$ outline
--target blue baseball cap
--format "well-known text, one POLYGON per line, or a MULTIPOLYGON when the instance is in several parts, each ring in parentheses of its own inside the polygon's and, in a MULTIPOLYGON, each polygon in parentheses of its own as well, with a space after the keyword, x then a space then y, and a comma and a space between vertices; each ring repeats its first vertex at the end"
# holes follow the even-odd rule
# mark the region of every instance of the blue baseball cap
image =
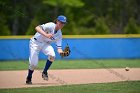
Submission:
POLYGON ((57 17, 57 20, 64 23, 67 23, 67 20, 66 22, 67 18, 65 16, 61 15, 57 17))

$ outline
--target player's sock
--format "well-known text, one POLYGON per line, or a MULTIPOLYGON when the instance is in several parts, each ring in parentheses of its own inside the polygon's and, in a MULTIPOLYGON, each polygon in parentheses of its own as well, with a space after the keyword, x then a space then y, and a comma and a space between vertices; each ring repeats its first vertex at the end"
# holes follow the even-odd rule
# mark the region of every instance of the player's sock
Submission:
POLYGON ((45 67, 43 72, 47 72, 47 71, 50 67, 52 63, 51 61, 47 60, 45 67))
POLYGON ((26 77, 31 78, 32 78, 32 73, 33 75, 34 70, 32 70, 28 69, 28 76, 26 77))

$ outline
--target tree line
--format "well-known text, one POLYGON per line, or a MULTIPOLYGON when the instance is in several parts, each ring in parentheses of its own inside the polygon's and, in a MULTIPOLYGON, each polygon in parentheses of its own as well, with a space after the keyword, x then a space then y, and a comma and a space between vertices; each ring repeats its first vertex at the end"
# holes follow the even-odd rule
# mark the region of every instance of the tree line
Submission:
POLYGON ((35 32, 34 28, 38 25, 55 20, 55 18, 59 15, 64 15, 68 18, 68 22, 63 29, 63 34, 68 35, 86 35, 91 34, 89 35, 100 34, 140 34, 140 0, 1 0, 0 3, 0 27, 1 27, 0 31, 0 35, 33 35, 35 32))

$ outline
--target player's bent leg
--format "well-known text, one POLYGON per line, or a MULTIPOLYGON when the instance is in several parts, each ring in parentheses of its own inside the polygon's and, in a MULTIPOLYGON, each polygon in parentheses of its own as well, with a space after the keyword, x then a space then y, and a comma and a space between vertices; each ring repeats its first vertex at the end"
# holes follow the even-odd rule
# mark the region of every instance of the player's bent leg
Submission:
POLYGON ((35 70, 32 70, 28 69, 28 75, 26 79, 26 84, 32 84, 32 75, 34 71, 35 70))
POLYGON ((48 45, 44 46, 44 48, 42 50, 45 55, 49 57, 48 58, 44 69, 42 73, 42 77, 44 80, 48 80, 48 72, 47 72, 49 69, 52 63, 55 59, 55 53, 53 47, 51 45, 48 45))
POLYGON ((47 61, 44 69, 42 73, 42 77, 44 80, 48 80, 48 72, 47 72, 50 67, 52 63, 55 59, 55 57, 53 56, 48 56, 48 60, 47 61))
POLYGON ((29 65, 28 74, 26 80, 26 84, 32 84, 32 75, 34 71, 34 70, 37 66, 38 65, 31 64, 29 65))
POLYGON ((34 71, 35 68, 36 70, 38 63, 38 52, 36 52, 36 49, 35 51, 32 47, 30 50, 29 64, 28 74, 26 80, 26 84, 32 84, 32 75, 34 71))
POLYGON ((54 62, 55 60, 55 56, 49 55, 48 58, 49 61, 54 62))
POLYGON ((36 69, 38 64, 38 52, 36 50, 32 49, 31 50, 29 60, 29 69, 32 70, 36 69))
POLYGON ((30 62, 29 66, 28 73, 26 80, 26 84, 32 84, 32 75, 34 71, 37 67, 38 63, 38 56, 36 52, 33 53, 35 54, 31 54, 29 58, 29 64, 30 62))

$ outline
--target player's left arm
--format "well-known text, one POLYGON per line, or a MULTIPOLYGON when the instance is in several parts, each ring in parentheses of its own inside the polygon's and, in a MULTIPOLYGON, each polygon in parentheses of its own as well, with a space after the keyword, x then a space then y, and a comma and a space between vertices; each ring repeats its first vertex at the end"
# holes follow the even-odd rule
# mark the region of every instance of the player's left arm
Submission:
POLYGON ((61 44, 62 46, 62 38, 61 38, 56 42, 57 48, 57 50, 60 55, 62 58, 70 55, 70 49, 68 45, 68 43, 64 50, 63 52, 63 50, 61 44))
POLYGON ((57 40, 56 44, 57 48, 57 51, 59 54, 63 52, 62 47, 62 38, 58 39, 60 40, 57 40))

